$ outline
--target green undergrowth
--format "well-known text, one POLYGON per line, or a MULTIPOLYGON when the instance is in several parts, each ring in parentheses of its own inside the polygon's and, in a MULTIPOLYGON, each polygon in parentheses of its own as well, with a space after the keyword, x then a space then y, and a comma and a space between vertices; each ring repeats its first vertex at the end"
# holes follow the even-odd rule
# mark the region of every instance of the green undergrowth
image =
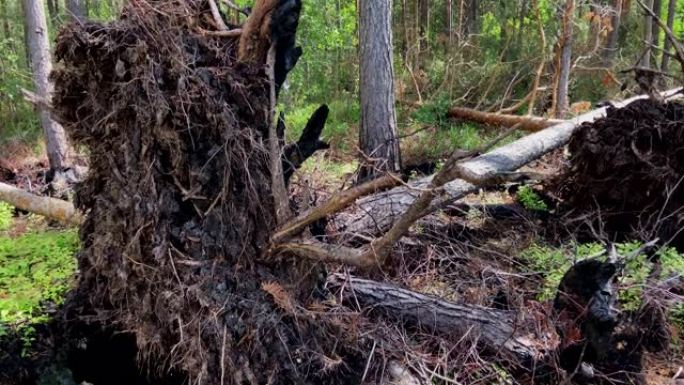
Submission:
POLYGON ((531 186, 523 186, 518 189, 517 194, 517 199, 520 204, 528 210, 535 211, 548 211, 549 209, 547 204, 531 186))
POLYGON ((62 230, 47 228, 37 219, 29 219, 22 224, 23 228, 21 235, 11 234, 13 226, 17 225, 12 218, 12 210, 2 203, 0 207, 0 338, 11 330, 20 333, 29 344, 34 325, 47 321, 47 309, 62 304, 65 294, 71 285, 73 276, 77 268, 74 256, 79 244, 76 229, 62 230))
MULTIPOLYGON (((588 243, 586 244, 573 244, 562 247, 555 247, 533 244, 520 254, 521 258, 526 264, 528 272, 532 272, 542 275, 543 283, 537 296, 540 301, 553 300, 556 290, 565 272, 576 262, 592 257, 604 250, 604 245, 597 243, 588 243)), ((643 289, 653 265, 645 255, 641 254, 627 260, 624 271, 619 281, 618 300, 623 310, 630 311, 638 310, 641 306, 643 289)), ((662 280, 671 278, 675 276, 684 276, 684 256, 672 248, 663 248, 657 252, 660 259, 662 269, 658 278, 662 280)), ((680 328, 684 328, 684 304, 680 304, 671 309, 671 318, 680 328)), ((641 246, 641 242, 628 242, 615 245, 620 255, 628 255, 636 250, 641 246)))

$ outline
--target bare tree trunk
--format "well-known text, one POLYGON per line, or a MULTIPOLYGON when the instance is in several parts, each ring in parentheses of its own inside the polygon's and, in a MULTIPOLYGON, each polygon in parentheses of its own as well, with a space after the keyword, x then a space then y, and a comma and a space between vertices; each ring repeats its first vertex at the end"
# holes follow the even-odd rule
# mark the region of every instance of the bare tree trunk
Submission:
MULTIPOLYGON (((645 47, 643 57, 640 63, 642 67, 647 68, 651 68, 651 58, 652 50, 650 46, 653 40, 653 20, 650 15, 646 14, 645 16, 644 29, 644 35, 643 39, 645 47)), ((644 3, 647 8, 653 9, 654 0, 645 0, 644 3)))
MULTIPOLYGON (((652 43, 654 47, 660 47, 660 27, 656 22, 652 22, 652 43)), ((653 0, 653 6, 652 10, 658 17, 662 19, 662 0, 653 0)), ((657 50, 653 51, 654 56, 659 53, 657 50)), ((654 67, 657 67, 657 63, 654 63, 654 67)))
POLYGON ((570 70, 572 54, 573 36, 573 20, 575 5, 575 0, 566 0, 563 18, 562 34, 559 41, 558 50, 557 77, 556 82, 555 93, 554 116, 557 118, 564 118, 569 107, 568 92, 570 70))
POLYGON ((478 14, 479 14, 478 10, 479 0, 469 0, 468 3, 466 13, 467 11, 465 25, 466 31, 465 35, 467 36, 471 35, 475 35, 479 33, 479 25, 478 14))
POLYGON ((419 21, 420 25, 419 30, 420 35, 419 37, 420 51, 421 55, 427 48, 429 28, 429 0, 420 0, 420 8, 419 21))
MULTIPOLYGON (((37 94, 45 100, 50 101, 53 86, 49 79, 52 66, 48 42, 48 33, 43 0, 23 0, 26 14, 26 23, 28 32, 27 39, 30 55, 32 72, 37 94)), ((39 106, 41 124, 45 133, 48 157, 51 170, 61 170, 67 166, 68 146, 63 127, 52 119, 48 110, 39 106)))
MULTIPOLYGON (((665 39, 664 46, 664 52, 661 65, 661 71, 667 74, 668 70, 670 57, 667 53, 671 52, 672 46, 670 39, 665 39)), ((674 23, 676 12, 676 8, 677 0, 669 0, 668 6, 667 25, 670 30, 673 30, 674 23)))
POLYGON ((360 139, 360 148, 368 158, 360 176, 360 180, 365 180, 377 176, 380 171, 398 171, 401 167, 399 144, 396 133, 396 118, 394 105, 392 32, 391 27, 391 0, 361 0, 359 25, 360 31, 360 94, 361 106, 360 139))
POLYGON ((612 29, 609 33, 607 43, 602 55, 603 57, 604 66, 608 67, 612 66, 613 61, 615 58, 618 49, 619 33, 621 25, 623 9, 622 11, 623 0, 614 0, 612 7, 611 25, 612 29))
POLYGON ((85 20, 86 14, 85 4, 85 0, 66 0, 67 15, 70 21, 76 21, 81 22, 85 20))
POLYGON ((50 15, 50 21, 53 27, 57 26, 58 19, 57 21, 58 15, 58 4, 59 4, 58 0, 48 0, 47 2, 49 17, 50 15))
POLYGON ((448 43, 449 47, 453 44, 453 0, 445 0, 446 12, 446 31, 448 39, 448 43))

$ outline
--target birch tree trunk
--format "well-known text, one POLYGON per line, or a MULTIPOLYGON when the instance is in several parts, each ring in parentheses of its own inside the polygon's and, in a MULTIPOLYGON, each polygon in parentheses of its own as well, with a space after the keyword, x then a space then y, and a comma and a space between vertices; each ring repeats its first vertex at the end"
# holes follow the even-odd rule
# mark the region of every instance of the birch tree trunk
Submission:
POLYGON ((557 74, 555 93, 556 92, 554 114, 556 118, 564 118, 569 107, 568 90, 572 51, 573 39, 573 18, 575 6, 575 0, 566 0, 563 16, 562 34, 559 43, 557 74))
MULTIPOLYGON (((26 38, 30 55, 31 68, 37 94, 45 100, 50 100, 53 86, 49 80, 49 76, 52 66, 48 42, 48 33, 44 5, 42 0, 23 0, 26 15, 27 34, 26 38)), ((49 111, 39 105, 40 120, 44 131, 49 162, 52 170, 63 170, 67 165, 68 145, 63 127, 51 118, 49 111)))
POLYGON ((360 0, 360 17, 359 21, 360 37, 360 93, 361 107, 360 148, 367 158, 361 172, 360 181, 370 179, 378 175, 379 171, 398 171, 401 167, 401 161, 396 129, 395 99, 393 85, 393 60, 391 20, 391 0, 360 0))
MULTIPOLYGON (((664 39, 664 53, 662 58, 661 69, 662 72, 667 73, 668 71, 670 57, 665 53, 669 53, 671 51, 672 47, 671 43, 669 39, 664 39)), ((667 25, 670 30, 673 30, 676 11, 677 0, 669 0, 668 7, 667 21, 667 25)))

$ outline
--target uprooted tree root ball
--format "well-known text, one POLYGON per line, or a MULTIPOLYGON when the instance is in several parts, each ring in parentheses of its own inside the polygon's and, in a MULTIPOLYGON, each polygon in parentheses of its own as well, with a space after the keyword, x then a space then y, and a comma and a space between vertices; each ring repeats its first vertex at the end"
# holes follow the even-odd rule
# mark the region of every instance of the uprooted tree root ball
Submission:
MULTIPOLYGON (((259 262, 276 222, 266 141, 271 117, 268 78, 263 65, 245 65, 236 61, 237 39, 207 36, 201 32, 211 29, 207 2, 198 0, 132 1, 119 21, 105 25, 95 23, 73 24, 62 30, 57 40, 54 109, 74 142, 89 149, 90 173, 76 190, 76 205, 88 215, 80 231, 82 249, 78 256, 80 272, 78 288, 68 307, 82 317, 134 334, 141 357, 159 370, 183 369, 192 384, 293 383, 319 383, 325 357, 346 355, 353 342, 336 341, 346 334, 334 331, 332 324, 309 317, 295 317, 296 309, 282 309, 288 295, 299 303, 308 303, 321 276, 314 263, 259 262)), ((343 373, 331 369, 325 382, 344 381, 343 373)))
POLYGON ((648 99, 636 101, 621 109, 609 108, 607 116, 592 123, 584 123, 572 137, 569 146, 571 156, 569 169, 558 178, 556 188, 568 207, 580 214, 571 217, 594 218, 583 214, 595 212, 597 222, 589 221, 596 231, 604 231, 619 237, 660 238, 663 242, 672 240, 674 245, 680 248, 684 247, 684 237, 678 234, 684 215, 680 210, 684 205, 684 160, 684 105, 675 101, 665 103, 648 99))

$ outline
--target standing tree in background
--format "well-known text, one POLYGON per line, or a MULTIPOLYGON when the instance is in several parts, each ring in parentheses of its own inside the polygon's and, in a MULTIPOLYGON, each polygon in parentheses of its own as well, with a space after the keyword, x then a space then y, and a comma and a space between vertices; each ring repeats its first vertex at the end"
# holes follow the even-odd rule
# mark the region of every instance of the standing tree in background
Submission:
POLYGON ((619 47, 618 45, 619 41, 619 32, 622 22, 623 8, 623 0, 613 0, 613 4, 611 8, 611 29, 608 35, 607 43, 602 55, 603 61, 605 67, 611 67, 612 65, 619 47))
MULTIPOLYGON (((650 15, 644 12, 644 32, 643 41, 645 46, 643 56, 640 65, 645 68, 651 68, 651 58, 652 50, 651 45, 653 41, 653 21, 650 15)), ((653 9, 654 0, 645 0, 644 2, 645 6, 649 9, 653 9)))
MULTIPOLYGON (((672 50, 672 45, 670 40, 666 38, 664 41, 664 46, 662 58, 661 69, 662 72, 667 73, 668 71, 670 57, 668 54, 672 50)), ((676 6, 677 0, 669 0, 668 6, 667 21, 667 25, 670 30, 673 30, 675 18, 676 10, 676 6)))
POLYGON ((562 31, 558 44, 555 86, 554 88, 553 107, 554 116, 558 118, 564 118, 569 106, 568 92, 572 53, 573 37, 573 19, 575 7, 575 0, 566 0, 562 18, 562 31))
POLYGON ((66 0, 67 15, 70 21, 78 21, 80 22, 84 20, 87 14, 85 4, 85 0, 66 0))
MULTIPOLYGON (((37 95, 46 101, 50 101, 53 86, 49 79, 52 66, 48 40, 48 32, 44 5, 42 0, 23 0, 27 32, 26 40, 29 51, 31 67, 37 95)), ((63 127, 51 118, 49 111, 43 105, 39 105, 41 124, 45 134, 48 158, 51 170, 61 170, 67 167, 68 145, 63 127)))
POLYGON ((395 109, 395 100, 393 84, 393 54, 391 12, 391 0, 359 0, 360 66, 360 94, 361 110, 360 133, 360 148, 366 157, 358 180, 362 181, 374 178, 382 171, 397 171, 401 170, 401 164, 395 109))

